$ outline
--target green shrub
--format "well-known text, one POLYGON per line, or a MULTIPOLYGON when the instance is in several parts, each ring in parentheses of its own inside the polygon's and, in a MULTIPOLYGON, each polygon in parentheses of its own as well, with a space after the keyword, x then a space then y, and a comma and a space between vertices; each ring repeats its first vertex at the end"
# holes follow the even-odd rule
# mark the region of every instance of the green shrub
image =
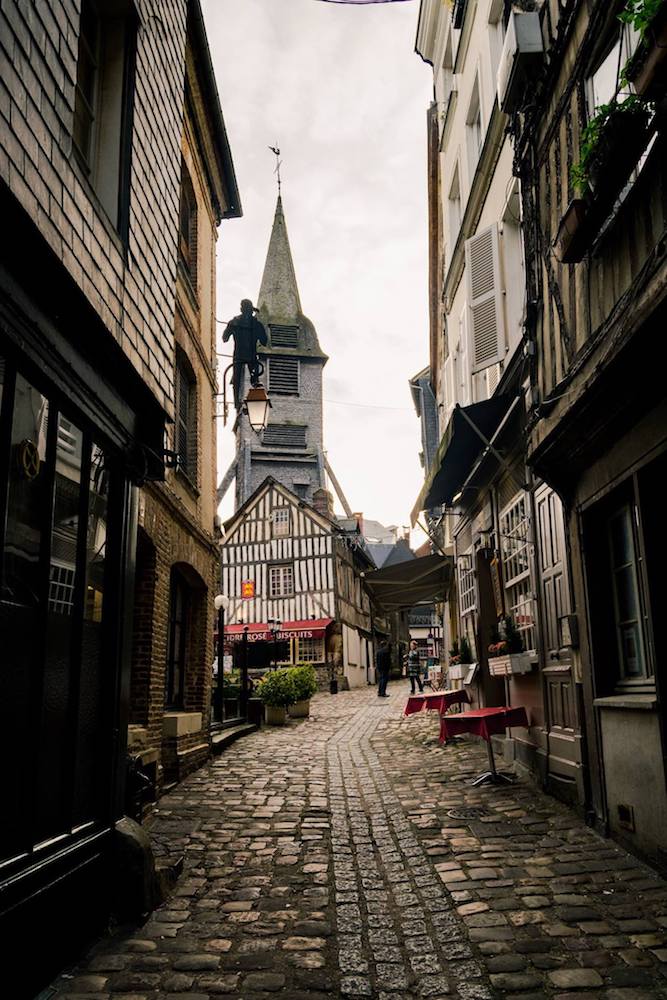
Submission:
POLYGON ((301 701, 310 699, 316 692, 318 688, 316 672, 312 664, 305 664, 294 667, 289 671, 293 676, 293 680, 296 692, 296 701, 301 701))
POLYGON ((258 684, 256 692, 265 705, 272 707, 282 707, 286 708, 297 701, 295 684, 291 669, 278 669, 267 673, 258 684))

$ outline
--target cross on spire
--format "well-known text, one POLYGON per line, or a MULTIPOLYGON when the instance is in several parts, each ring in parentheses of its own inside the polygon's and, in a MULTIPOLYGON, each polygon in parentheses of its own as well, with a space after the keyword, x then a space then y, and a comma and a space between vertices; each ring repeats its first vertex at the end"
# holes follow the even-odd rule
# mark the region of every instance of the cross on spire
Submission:
POLYGON ((274 172, 277 176, 278 193, 279 197, 281 193, 281 182, 280 169, 282 162, 280 159, 280 150, 277 145, 267 147, 272 151, 276 158, 276 166, 274 172))

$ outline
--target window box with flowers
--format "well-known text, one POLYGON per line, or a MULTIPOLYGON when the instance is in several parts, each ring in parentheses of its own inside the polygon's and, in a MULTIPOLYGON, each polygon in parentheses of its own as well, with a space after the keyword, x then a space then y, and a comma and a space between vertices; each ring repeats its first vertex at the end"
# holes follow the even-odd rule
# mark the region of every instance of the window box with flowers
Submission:
POLYGON ((450 652, 448 674, 448 680, 462 680, 467 674, 473 662, 472 651, 468 640, 464 635, 459 643, 455 642, 450 652))
POLYGON ((652 107, 636 95, 631 95, 622 100, 614 99, 607 104, 599 106, 581 133, 579 160, 572 165, 570 173, 572 184, 577 193, 561 219, 554 243, 555 256, 563 263, 575 263, 581 261, 612 211, 615 203, 647 147, 651 134, 652 107))
POLYGON ((659 100, 664 96, 667 85, 667 0, 628 0, 618 19, 631 26, 639 35, 640 41, 637 48, 626 64, 623 73, 624 80, 633 84, 637 94, 649 100, 659 100))
POLYGON ((532 668, 532 661, 529 653, 525 652, 521 635, 510 615, 506 616, 501 622, 502 636, 499 629, 495 628, 492 641, 488 648, 488 659, 489 671, 492 676, 504 676, 514 674, 524 674, 530 672, 532 668))

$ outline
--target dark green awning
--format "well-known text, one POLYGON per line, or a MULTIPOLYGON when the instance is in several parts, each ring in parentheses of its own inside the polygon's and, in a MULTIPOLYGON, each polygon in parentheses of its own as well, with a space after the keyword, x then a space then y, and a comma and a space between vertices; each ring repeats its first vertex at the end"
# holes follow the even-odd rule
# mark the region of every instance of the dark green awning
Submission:
POLYGON ((364 582, 373 597, 386 613, 411 608, 420 604, 446 601, 451 582, 453 562, 451 557, 439 555, 432 555, 405 561, 365 573, 364 582))
POLYGON ((488 400, 463 407, 456 405, 440 442, 437 453, 411 515, 414 526, 422 510, 428 510, 443 504, 448 506, 465 481, 477 459, 485 447, 483 438, 491 440, 514 400, 511 396, 499 395, 488 400))

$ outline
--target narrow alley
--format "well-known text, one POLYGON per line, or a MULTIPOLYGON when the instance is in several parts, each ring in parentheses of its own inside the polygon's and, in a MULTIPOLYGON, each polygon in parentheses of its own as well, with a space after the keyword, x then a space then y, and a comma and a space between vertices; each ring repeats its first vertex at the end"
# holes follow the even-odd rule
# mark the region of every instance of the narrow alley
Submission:
POLYGON ((390 700, 379 702, 374 688, 315 696, 310 719, 280 729, 266 728, 246 738, 161 798, 151 830, 159 855, 185 856, 184 871, 171 897, 142 925, 102 939, 81 964, 59 978, 50 995, 59 1000, 116 997, 135 1000, 186 996, 193 1000, 229 994, 249 1000, 269 994, 314 1000, 323 996, 489 1000, 493 998, 646 1000, 667 997, 667 882, 609 840, 602 840, 566 808, 524 779, 509 787, 471 787, 470 780, 485 766, 485 748, 469 738, 440 748, 435 713, 402 718, 407 687, 404 681, 390 684, 390 700))

